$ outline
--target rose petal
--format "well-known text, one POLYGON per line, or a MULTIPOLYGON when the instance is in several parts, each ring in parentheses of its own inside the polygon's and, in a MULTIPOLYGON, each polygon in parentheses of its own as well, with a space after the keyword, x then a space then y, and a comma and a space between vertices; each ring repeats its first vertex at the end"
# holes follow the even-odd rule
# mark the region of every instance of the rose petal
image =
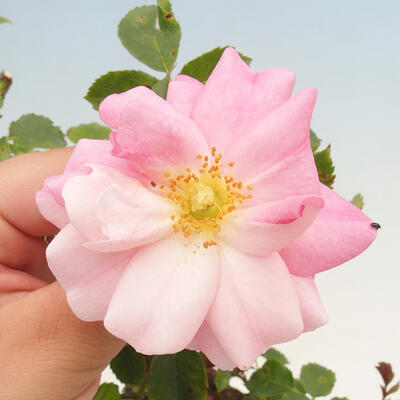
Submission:
POLYGON ((199 246, 187 245, 179 235, 173 235, 168 238, 151 245, 140 248, 121 279, 113 297, 104 322, 107 329, 116 336, 128 342, 138 351, 145 354, 162 354, 179 352, 186 347, 200 327, 215 295, 219 277, 218 253, 215 247, 205 249, 199 246))
POLYGON ((250 367, 258 356, 264 352, 269 346, 296 338, 303 331, 303 324, 296 292, 289 274, 284 263, 276 252, 265 257, 256 257, 246 255, 226 246, 221 246, 221 276, 217 294, 208 314, 206 320, 211 330, 231 360, 238 366, 243 369, 250 367))
MULTIPOLYGON (((234 168, 235 179, 246 181, 269 169, 283 160, 287 157, 297 153, 304 146, 309 146, 309 134, 311 118, 316 99, 317 93, 317 89, 303 89, 303 90, 271 112, 262 120, 250 129, 238 140, 234 142, 224 157, 227 162, 235 162, 235 170, 234 168)), ((311 153, 307 154, 311 157, 311 153)))
POLYGON ((104 123, 113 129, 117 129, 119 125, 120 115, 124 107, 132 101, 136 100, 145 101, 156 106, 161 104, 165 101, 149 88, 143 86, 139 86, 124 92, 117 94, 111 94, 104 99, 99 106, 99 114, 104 123))
POLYGON ((242 206, 247 207, 263 203, 275 201, 280 201, 294 196, 307 195, 320 195, 320 183, 313 155, 309 144, 307 141, 299 150, 298 152, 285 158, 265 171, 244 183, 244 187, 251 186, 253 190, 250 192, 254 198, 245 201, 242 206))
POLYGON ((319 272, 332 268, 345 262, 356 256, 366 249, 376 237, 376 229, 370 226, 372 221, 359 209, 326 186, 321 184, 321 194, 324 198, 325 204, 315 221, 301 236, 281 250, 280 253, 291 273, 301 276, 312 276, 319 272))
POLYGON ((304 325, 304 332, 311 331, 327 323, 328 318, 320 298, 319 293, 314 281, 314 277, 302 277, 291 275, 296 290, 299 302, 304 325))
POLYGON ((74 150, 68 162, 64 173, 72 172, 87 164, 98 164, 105 165, 118 170, 123 173, 138 179, 144 179, 138 172, 134 170, 130 162, 122 158, 114 156, 111 152, 113 148, 111 142, 105 140, 81 139, 76 145, 74 150))
POLYGON ((167 97, 166 101, 173 106, 176 111, 180 114, 189 117, 203 89, 204 85, 200 82, 188 76, 182 75, 178 75, 175 79, 169 83, 167 97))
POLYGON ((100 196, 105 189, 113 183, 114 179, 126 183, 130 178, 120 173, 116 170, 108 167, 97 165, 91 165, 91 172, 87 175, 81 175, 71 178, 65 183, 62 193, 69 219, 73 226, 85 236, 88 241, 103 240, 108 238, 102 232, 102 223, 97 217, 95 212, 97 203, 100 196))
POLYGON ((257 206, 237 211, 228 215, 222 223, 221 230, 219 237, 225 242, 236 249, 244 253, 256 255, 267 255, 273 252, 279 251, 297 238, 313 223, 323 205, 323 201, 320 197, 314 196, 299 196, 280 202, 267 203, 257 206))
POLYGON ((190 350, 198 350, 203 352, 212 363, 220 369, 225 370, 231 370, 237 366, 229 358, 211 330, 206 322, 203 323, 190 344, 186 347, 190 350))
POLYGON ((174 207, 164 198, 153 193, 136 181, 130 180, 122 185, 114 184, 105 189, 97 201, 96 210, 97 219, 102 223, 102 231, 105 236, 111 239, 110 241, 105 241, 86 243, 85 247, 95 250, 102 251, 113 250, 122 250, 148 244, 159 240, 172 233, 172 224, 171 215, 174 214, 174 207), (119 243, 118 247, 115 243, 119 243))
POLYGON ((273 109, 288 99, 292 91, 295 79, 294 75, 290 70, 278 69, 268 70, 258 73, 251 70, 243 61, 235 50, 231 48, 227 48, 206 83, 203 91, 193 111, 193 118, 206 137, 210 146, 216 146, 218 152, 224 154, 231 144, 241 136, 247 136, 249 127, 273 109))
POLYGON ((114 145, 114 151, 116 155, 120 155, 131 160, 131 164, 139 171, 155 179, 159 178, 161 173, 167 171, 174 171, 179 173, 187 167, 191 168, 199 165, 199 160, 195 157, 199 154, 206 155, 209 151, 205 139, 194 123, 190 119, 180 115, 166 102, 156 106, 143 100, 135 100, 126 105, 121 113, 118 132, 111 137, 114 145))
POLYGON ((90 251, 82 246, 86 239, 69 223, 65 228, 60 231, 47 247, 47 257, 50 268, 57 280, 66 291, 68 303, 75 314, 81 319, 88 321, 103 320, 110 300, 120 277, 133 255, 133 251, 107 254, 90 251))
POLYGON ((36 197, 36 203, 39 210, 43 217, 49 221, 60 229, 61 229, 69 223, 69 219, 67 214, 65 208, 56 201, 51 193, 46 192, 43 188, 41 191, 37 192, 36 197))

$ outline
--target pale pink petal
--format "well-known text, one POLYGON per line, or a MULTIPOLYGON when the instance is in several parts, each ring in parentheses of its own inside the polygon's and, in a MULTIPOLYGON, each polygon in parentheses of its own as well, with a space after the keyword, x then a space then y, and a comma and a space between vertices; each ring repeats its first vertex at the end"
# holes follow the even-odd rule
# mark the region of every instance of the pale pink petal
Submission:
POLYGON ((326 186, 321 184, 321 193, 325 201, 325 205, 312 225, 296 240, 282 249, 280 253, 291 273, 301 276, 312 276, 319 272, 332 268, 345 262, 356 256, 366 249, 376 237, 376 229, 370 226, 372 221, 363 212, 326 186))
POLYGON ((265 257, 248 256, 228 247, 221 247, 221 276, 217 294, 206 318, 209 327, 231 360, 241 369, 245 369, 251 366, 259 355, 272 345, 294 339, 303 331, 303 324, 296 292, 290 276, 284 263, 276 252, 265 257))
POLYGON ((176 111, 182 115, 189 117, 203 89, 204 85, 200 82, 188 76, 182 75, 178 75, 175 79, 169 83, 167 97, 166 101, 173 106, 176 111))
POLYGON ((219 279, 219 263, 217 249, 213 246, 205 250, 201 245, 189 245, 178 235, 174 235, 151 245, 140 248, 119 282, 104 321, 106 329, 116 336, 128 342, 138 351, 145 354, 162 354, 179 352, 188 345, 200 327, 211 304, 215 295, 219 279))
POLYGON ((103 100, 99 107, 99 114, 104 123, 113 129, 117 129, 119 125, 120 115, 123 108, 129 103, 134 100, 145 101, 156 106, 161 105, 164 101, 163 99, 150 89, 143 86, 139 86, 122 93, 109 95, 103 100))
POLYGON ((320 298, 319 293, 314 281, 314 277, 302 277, 291 275, 296 290, 299 302, 304 325, 304 332, 314 330, 328 322, 328 318, 320 298))
POLYGON ((88 175, 80 175, 69 179, 65 184, 62 193, 69 218, 74 227, 80 231, 87 239, 87 241, 95 241, 109 239, 103 232, 103 225, 96 213, 97 204, 103 192, 112 184, 117 184, 128 187, 136 182, 134 179, 124 174, 113 168, 102 165, 91 164, 86 166, 92 169, 88 175))
POLYGON ((107 254, 90 251, 81 245, 87 240, 70 224, 59 232, 49 245, 46 253, 49 266, 57 280, 66 291, 68 303, 73 311, 79 318, 87 321, 102 320, 108 307, 109 302, 121 275, 132 257, 134 251, 107 254))
POLYGON ((65 184, 68 180, 74 177, 89 174, 91 171, 90 167, 82 166, 77 169, 73 171, 65 173, 61 175, 51 176, 45 179, 43 185, 43 190, 48 194, 52 196, 57 203, 63 207, 65 207, 65 203, 62 195, 62 191, 65 184))
MULTIPOLYGON (((309 135, 311 118, 317 94, 317 89, 303 89, 303 90, 277 108, 276 108, 249 130, 238 140, 234 142, 229 150, 224 157, 225 162, 235 162, 234 174, 235 178, 246 181, 262 173, 282 161, 287 157, 296 153, 305 146, 309 146, 309 135)), ((309 151, 308 158, 312 156, 309 151)))
POLYGON ((112 151, 113 147, 110 141, 104 140, 81 139, 77 144, 68 162, 64 173, 69 173, 77 170, 86 164, 99 164, 109 166, 135 178, 140 179, 144 178, 138 172, 134 170, 131 164, 128 160, 112 155, 112 151))
POLYGON ((200 328, 192 341, 187 347, 190 350, 198 350, 203 352, 212 363, 220 369, 225 370, 231 370, 236 367, 233 361, 229 359, 229 358, 211 330, 206 322, 204 322, 200 328))
POLYGON ((294 196, 305 195, 320 195, 320 183, 313 155, 309 144, 307 141, 299 150, 298 152, 289 156, 243 184, 246 188, 249 184, 253 190, 250 192, 254 198, 245 201, 242 206, 247 207, 267 202, 276 201, 280 201, 294 196))
POLYGON ((101 251, 106 251, 112 249, 112 251, 126 249, 144 245, 157 241, 172 233, 172 221, 171 217, 174 213, 175 208, 164 198, 151 192, 138 182, 133 180, 129 180, 122 185, 113 184, 103 191, 97 202, 96 209, 96 215, 98 219, 102 224, 102 232, 110 241, 86 243, 84 246, 90 249, 101 251), (114 247, 116 242, 119 243, 118 247, 114 247))
POLYGON ((205 155, 210 152, 204 137, 192 120, 177 113, 172 106, 165 102, 157 106, 144 100, 135 100, 126 105, 121 112, 119 127, 117 133, 111 136, 114 147, 114 153, 130 160, 135 169, 156 180, 161 172, 174 171, 179 173, 187 167, 191 168, 199 165, 199 160, 195 157, 199 154, 205 155))
POLYGON ((314 196, 299 196, 280 202, 273 202, 237 211, 227 215, 222 223, 221 230, 219 237, 225 242, 236 249, 244 253, 256 255, 267 255, 273 252, 279 251, 300 236, 314 221, 323 205, 323 201, 320 197, 314 196))
POLYGON ((56 201, 51 193, 46 192, 45 189, 43 189, 36 193, 36 203, 39 210, 43 217, 54 225, 61 229, 70 222, 67 214, 65 208, 56 201))
POLYGON ((193 118, 206 137, 210 146, 216 146, 218 152, 224 154, 231 144, 241 136, 247 136, 249 127, 266 115, 273 109, 281 104, 290 97, 295 79, 294 75, 291 71, 283 69, 273 69, 256 73, 249 68, 234 49, 227 48, 206 83, 192 114, 193 118))

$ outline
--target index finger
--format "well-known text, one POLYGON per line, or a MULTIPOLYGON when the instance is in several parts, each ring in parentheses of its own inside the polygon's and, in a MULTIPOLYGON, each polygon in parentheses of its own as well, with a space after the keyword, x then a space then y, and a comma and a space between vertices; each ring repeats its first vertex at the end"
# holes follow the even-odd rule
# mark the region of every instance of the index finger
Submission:
POLYGON ((55 226, 50 223, 43 218, 38 209, 35 200, 35 193, 42 187, 44 179, 50 176, 61 174, 64 170, 66 164, 72 152, 73 148, 62 148, 53 150, 22 155, 7 160, 0 163, 0 216, 5 220, 13 227, 26 234, 31 236, 38 237, 55 234, 58 230, 55 226))

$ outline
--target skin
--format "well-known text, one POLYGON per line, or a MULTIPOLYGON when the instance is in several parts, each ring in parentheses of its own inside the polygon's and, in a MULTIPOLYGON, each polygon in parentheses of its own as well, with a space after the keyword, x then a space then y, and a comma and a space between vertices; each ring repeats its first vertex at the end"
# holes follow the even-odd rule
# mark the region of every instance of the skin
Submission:
POLYGON ((46 152, 22 155, 0 163, 0 361, 0 379, 1 397, 5 399, 14 399, 81 400, 92 399, 97 389, 99 376, 110 361, 123 347, 124 343, 107 332, 101 322, 83 322, 73 315, 67 303, 63 289, 55 280, 47 265, 45 257, 46 244, 42 237, 57 234, 57 229, 40 215, 34 200, 35 192, 40 189, 46 177, 61 174, 73 149, 66 148, 46 152))

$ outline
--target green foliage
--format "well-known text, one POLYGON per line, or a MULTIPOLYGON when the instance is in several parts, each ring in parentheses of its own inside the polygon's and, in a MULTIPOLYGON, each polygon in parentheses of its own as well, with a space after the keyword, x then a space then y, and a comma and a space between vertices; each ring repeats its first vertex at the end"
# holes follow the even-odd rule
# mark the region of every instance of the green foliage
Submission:
POLYGON ((333 162, 330 153, 330 144, 324 150, 314 153, 314 158, 316 165, 318 171, 319 179, 322 183, 331 188, 332 188, 335 179, 333 162))
POLYGON ((214 382, 218 392, 220 392, 226 388, 228 387, 230 379, 232 376, 230 371, 228 371, 218 370, 215 377, 215 381, 214 382))
POLYGON ((157 82, 152 88, 152 90, 165 100, 167 96, 167 94, 168 87, 170 80, 170 78, 168 74, 165 78, 157 82))
POLYGON ((330 370, 317 364, 313 363, 308 364, 303 366, 301 370, 300 380, 307 393, 311 394, 313 397, 324 396, 330 394, 332 390, 335 383, 335 374, 330 370))
POLYGON ((206 389, 207 383, 207 379, 204 361, 202 357, 199 353, 192 351, 185 350, 181 352, 173 355, 155 356, 152 362, 147 382, 147 393, 150 400, 205 400, 207 394, 206 389))
POLYGON ((112 383, 103 383, 99 388, 93 400, 120 400, 121 398, 120 394, 119 393, 119 389, 117 385, 112 383))
POLYGON ((313 130, 310 129, 310 139, 311 147, 314 154, 318 149, 322 140, 319 138, 318 137, 313 130))
POLYGON ((339 397, 341 398, 337 397, 334 397, 330 399, 333 400, 350 400, 346 397, 339 397))
POLYGON ((284 365, 289 363, 289 362, 285 355, 274 348, 272 347, 266 351, 263 355, 265 358, 270 359, 274 359, 281 362, 284 365))
POLYGON ((116 357, 111 361, 110 366, 112 370, 118 379, 125 384, 133 386, 133 388, 138 387, 142 384, 145 374, 147 367, 146 359, 143 355, 138 353, 130 346, 126 345, 116 357))
POLYGON ((82 124, 76 127, 73 127, 68 130, 67 134, 69 138, 72 142, 77 143, 80 139, 84 138, 91 139, 108 139, 109 135, 111 131, 110 128, 101 125, 97 123, 90 123, 86 124, 82 124))
POLYGON ((309 398, 304 394, 295 390, 296 389, 291 389, 293 390, 289 391, 281 396, 278 397, 277 400, 309 400, 309 398))
POLYGON ((291 371, 279 361, 272 359, 266 362, 263 366, 252 375, 250 380, 247 384, 247 387, 252 394, 263 396, 273 396, 289 392, 294 385, 293 377, 291 371))
POLYGON ((159 71, 170 72, 176 60, 178 53, 181 35, 180 27, 174 16, 169 1, 165 0, 158 0, 158 6, 144 6, 138 7, 128 12, 125 17, 121 20, 118 29, 118 34, 122 44, 137 59, 153 69, 159 71), (158 21, 159 28, 156 27, 158 21))
POLYGON ((0 74, 0 108, 2 108, 5 96, 9 89, 12 83, 12 79, 11 74, 3 70, 0 74))
MULTIPOLYGON (((180 73, 186 75, 193 77, 201 82, 205 83, 218 62, 223 53, 227 46, 223 47, 218 47, 208 52, 207 52, 185 64, 180 73)), ((242 59, 249 65, 252 59, 239 53, 242 59)))
POLYGON ((33 114, 25 114, 18 119, 18 120, 11 123, 9 129, 9 139, 13 140, 13 150, 17 153, 23 153, 31 151, 37 148, 43 148, 47 149, 65 147, 66 143, 64 136, 60 128, 54 126, 52 121, 46 117, 33 114))
POLYGON ((363 196, 359 193, 357 193, 353 198, 351 201, 352 205, 353 204, 360 209, 362 209, 364 206, 364 200, 363 196))
POLYGON ((7 137, 3 137, 1 138, 0 139, 0 161, 6 160, 6 159, 10 158, 12 154, 10 146, 7 137))
POLYGON ((335 178, 333 161, 330 154, 330 144, 324 150, 317 152, 321 142, 321 139, 316 135, 314 131, 310 129, 310 140, 311 148, 314 154, 314 158, 318 172, 319 180, 328 187, 332 188, 335 178))
POLYGON ((100 104, 104 98, 111 94, 124 92, 134 87, 141 86, 153 87, 158 81, 158 79, 142 71, 128 70, 123 71, 113 71, 99 77, 91 86, 84 98, 92 104, 93 108, 97 110, 100 104))
POLYGON ((306 393, 306 391, 304 387, 299 379, 295 379, 294 383, 294 387, 300 392, 304 394, 306 393))
POLYGON ((1 17, 0 15, 0 24, 5 23, 10 23, 12 22, 8 19, 4 17, 1 17))

